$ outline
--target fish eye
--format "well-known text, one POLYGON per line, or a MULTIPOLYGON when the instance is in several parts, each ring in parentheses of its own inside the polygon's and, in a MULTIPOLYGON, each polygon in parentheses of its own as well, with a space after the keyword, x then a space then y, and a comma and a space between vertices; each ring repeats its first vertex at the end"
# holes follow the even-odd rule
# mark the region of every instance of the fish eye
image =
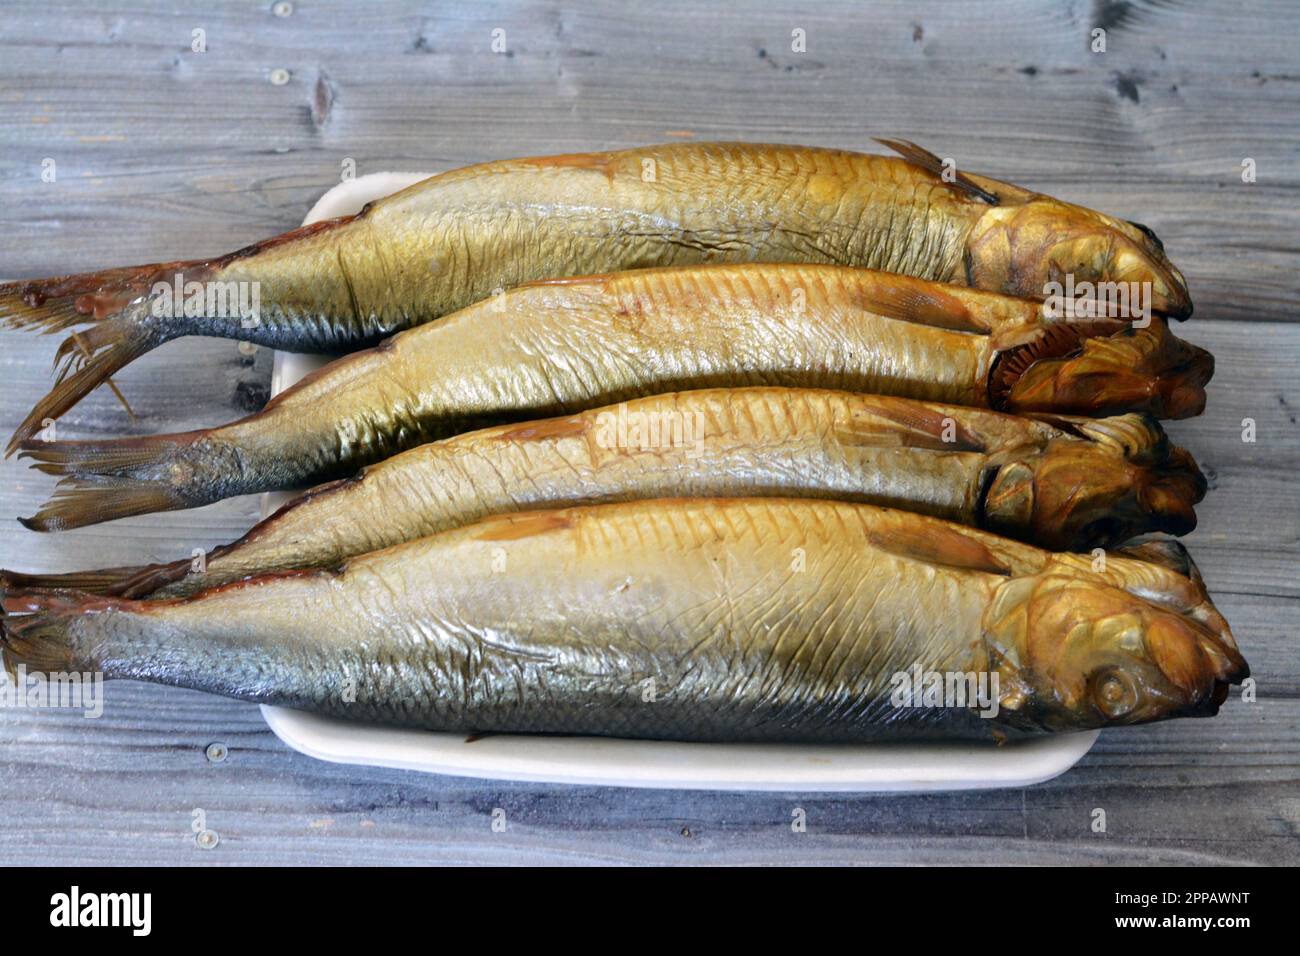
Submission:
POLYGON ((1097 707, 1109 718, 1118 718, 1130 713, 1138 704, 1138 691, 1133 679, 1117 668, 1110 668, 1095 674, 1092 683, 1092 696, 1097 707))

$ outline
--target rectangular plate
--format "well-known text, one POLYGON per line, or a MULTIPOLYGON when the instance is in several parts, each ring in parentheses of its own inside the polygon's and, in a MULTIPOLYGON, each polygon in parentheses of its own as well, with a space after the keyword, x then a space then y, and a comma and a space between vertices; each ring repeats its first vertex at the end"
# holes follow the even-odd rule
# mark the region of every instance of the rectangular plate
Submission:
MULTIPOLYGON (((468 742, 463 735, 369 726, 277 707, 261 707, 272 732, 296 751, 327 761, 484 778, 653 788, 787 791, 925 791, 1027 786, 1055 777, 1077 763, 1098 737, 1097 731, 1050 736, 1002 746, 980 743, 928 743, 849 745, 727 744, 642 741, 607 738, 494 735, 468 742)), ((430 174, 379 173, 347 181, 327 192, 313 208, 303 224, 355 213, 365 204, 425 178, 430 174)), ((274 396, 325 362, 320 357, 276 352, 271 391, 274 396)), ((292 495, 282 493, 263 496, 263 515, 269 514, 292 495)))

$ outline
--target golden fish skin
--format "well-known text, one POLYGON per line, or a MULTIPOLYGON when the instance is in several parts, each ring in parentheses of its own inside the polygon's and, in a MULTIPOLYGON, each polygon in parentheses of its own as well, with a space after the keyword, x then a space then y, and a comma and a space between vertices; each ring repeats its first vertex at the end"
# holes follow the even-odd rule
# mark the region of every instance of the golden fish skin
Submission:
POLYGON ((0 285, 0 323, 56 331, 90 325, 60 347, 61 379, 16 432, 9 450, 141 354, 174 337, 193 334, 232 337, 292 351, 337 353, 372 345, 385 336, 461 309, 500 290, 533 280, 647 267, 750 262, 826 263, 865 267, 1040 299, 1067 275, 1080 282, 1140 283, 1150 290, 1148 305, 1158 313, 1184 318, 1192 309, 1185 282, 1146 228, 985 177, 945 174, 938 159, 909 144, 891 143, 906 159, 806 147, 731 143, 680 143, 619 151, 509 160, 450 170, 369 205, 359 214, 299 229, 215 259, 157 264, 0 285), (205 295, 185 294, 185 283, 198 283, 205 295))
POLYGON ((752 387, 700 390, 647 397, 570 416, 489 428, 418 447, 365 468, 362 474, 309 491, 258 525, 237 542, 211 550, 198 573, 189 558, 166 564, 44 576, 0 572, 0 582, 26 587, 72 587, 125 597, 177 597, 267 571, 333 565, 347 559, 505 512, 578 504, 660 497, 803 496, 866 502, 930 514, 1060 550, 1110 546, 1149 532, 1187 533, 1196 525, 1193 507, 1205 494, 1205 481, 1186 452, 1170 444, 1157 423, 1140 414, 1097 420, 1060 418, 1053 423, 956 406, 828 390, 752 387))
POLYGON ((357 468, 432 439, 494 423, 570 413, 658 392, 704 387, 772 385, 845 390, 980 407, 1003 404, 1018 411, 1104 415, 1133 411, 1183 415, 1199 409, 1212 365, 1208 354, 1173 337, 1161 319, 1138 331, 1112 321, 1088 324, 1045 321, 1038 303, 878 272, 832 266, 751 264, 652 270, 531 283, 337 361, 275 397, 261 412, 221 428, 171 435, 87 442, 25 442, 22 451, 43 471, 72 478, 27 526, 50 531, 139 513, 196 506, 234 495, 298 487, 352 474, 357 468))
POLYGON ((810 498, 652 500, 504 515, 357 558, 336 569, 262 575, 176 601, 136 601, 62 593, 5 595, 2 644, 6 663, 44 670, 104 670, 105 676, 149 680, 357 720, 456 732, 534 732, 713 741, 851 741, 916 737, 965 738, 1088 728, 1212 713, 1249 670, 1198 579, 1175 570, 1179 553, 1110 554, 1100 572, 1088 557, 1060 555, 927 516, 810 498), (899 700, 897 680, 910 673, 984 676, 985 700, 899 700))

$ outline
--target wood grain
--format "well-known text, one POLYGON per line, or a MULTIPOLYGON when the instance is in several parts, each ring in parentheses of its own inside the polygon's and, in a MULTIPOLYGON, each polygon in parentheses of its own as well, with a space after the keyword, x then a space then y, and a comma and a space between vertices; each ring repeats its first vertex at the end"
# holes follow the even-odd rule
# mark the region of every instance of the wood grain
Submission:
MULTIPOLYGON (((270 5, 205 5, 194 13, 160 3, 18 2, 0 16, 0 275, 16 278, 223 252, 295 225, 350 158, 359 171, 440 169, 506 156, 619 147, 685 137, 797 142, 871 150, 871 135, 910 137, 968 168, 1139 220, 1155 228, 1190 281, 1198 312, 1178 333, 1213 350, 1219 363, 1205 416, 1169 428, 1212 478, 1190 545, 1258 677, 1258 702, 1230 701, 1220 717, 1111 732, 1066 776, 1029 790, 899 797, 681 793, 503 783, 334 766, 287 751, 249 705, 140 684, 111 684, 108 713, 94 722, 67 713, 0 710, 0 860, 18 863, 850 863, 1293 863, 1300 858, 1300 676, 1296 648, 1300 553, 1300 327, 1293 316, 1300 245, 1300 32, 1290 3, 1081 2, 696 4, 418 3, 297 2, 290 17, 273 17, 270 5), (189 825, 197 807, 221 838, 215 850, 198 849, 189 825), (203 749, 216 740, 230 748, 225 762, 209 763, 203 749), (790 832, 792 808, 807 810, 808 833, 790 832), (1106 53, 1089 51, 1090 30, 1106 29, 1106 53), (1106 810, 1107 832, 1091 832, 1093 809, 1106 810), (191 52, 192 30, 205 30, 207 53, 191 52), (507 812, 505 833, 489 828, 494 807, 507 812), (495 28, 506 30, 507 53, 490 50, 495 28), (794 29, 806 30, 807 52, 791 51, 794 29), (1256 161, 1257 182, 1242 182, 1243 159, 1256 161), (1242 442, 1243 418, 1255 421, 1256 442, 1242 442), (40 179, 44 159, 56 161, 55 182, 40 179)), ((232 342, 192 340, 168 344, 118 377, 139 418, 101 390, 59 424, 66 436, 145 433, 215 424, 254 410, 266 398, 270 356, 242 357, 232 342)), ((0 566, 59 569, 172 558, 237 537, 256 517, 252 498, 49 537, 0 521, 0 566)), ((54 340, 8 332, 0 338, 0 421, 14 424, 47 385, 54 340)), ((0 508, 9 516, 34 512, 51 483, 10 460, 0 464, 0 508)))

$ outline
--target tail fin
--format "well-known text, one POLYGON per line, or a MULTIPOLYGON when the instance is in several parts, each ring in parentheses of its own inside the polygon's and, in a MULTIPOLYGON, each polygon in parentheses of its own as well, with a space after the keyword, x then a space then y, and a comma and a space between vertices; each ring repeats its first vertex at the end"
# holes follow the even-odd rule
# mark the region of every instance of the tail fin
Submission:
POLYGON ((49 334, 92 323, 121 308, 149 287, 140 280, 146 278, 142 273, 159 271, 160 265, 112 269, 96 272, 0 284, 0 327, 15 329, 30 329, 49 334))
POLYGON ((91 595, 75 591, 39 592, 10 591, 0 587, 0 663, 11 677, 16 677, 20 666, 46 674, 86 671, 106 672, 105 664, 111 657, 105 629, 113 617, 102 612, 137 607, 137 602, 91 595))
POLYGON ((105 609, 113 605, 113 599, 100 598, 71 591, 37 593, 0 589, 0 660, 8 673, 14 676, 18 665, 25 665, 35 671, 51 673, 94 668, 95 662, 87 660, 80 639, 73 631, 71 624, 88 612, 105 609))
POLYGON ((188 432, 99 440, 44 441, 36 440, 22 442, 20 459, 33 459, 33 468, 48 474, 81 477, 107 476, 145 478, 161 477, 178 453, 190 447, 210 432, 209 428, 188 432))
POLYGON ((211 271, 214 264, 200 259, 133 266, 50 278, 0 283, 0 327, 14 329, 31 329, 46 334, 60 332, 107 318, 124 308, 133 300, 147 294, 158 281, 171 281, 175 272, 187 273, 187 279, 197 279, 211 271))
POLYGON ((10 438, 5 456, 12 455, 21 443, 31 438, 45 426, 62 415, 98 386, 106 382, 112 387, 110 376, 140 356, 161 344, 177 332, 165 330, 161 323, 151 321, 147 307, 143 307, 104 322, 85 333, 75 333, 60 345, 56 358, 60 368, 54 388, 38 401, 10 438))
POLYGON ((145 565, 116 567, 74 572, 42 574, 32 574, 7 570, 0 568, 0 591, 29 590, 45 591, 50 590, 76 590, 92 594, 116 594, 116 589, 125 581, 152 566, 145 565))
POLYGON ((0 283, 0 328, 27 329, 50 335, 92 325, 90 331, 76 332, 60 346, 56 363, 63 362, 55 389, 40 402, 15 433, 6 453, 11 454, 18 442, 33 435, 47 419, 54 419, 140 354, 166 341, 160 322, 148 322, 150 312, 147 300, 157 282, 164 281, 170 285, 178 273, 190 281, 204 279, 214 271, 214 262, 195 260, 143 265, 42 279, 0 283), (105 322, 104 331, 96 324, 105 322))
POLYGON ((154 592, 187 576, 192 570, 192 559, 180 559, 173 562, 106 568, 76 572, 44 574, 30 574, 0 569, 0 591, 31 591, 38 592, 68 590, 75 590, 90 594, 138 599, 148 596, 154 592))
POLYGON ((179 467, 198 438, 207 434, 207 429, 194 432, 99 441, 23 442, 21 457, 34 459, 33 468, 49 474, 64 476, 50 501, 32 518, 18 519, 27 528, 40 531, 63 530, 140 514, 196 507, 217 499, 206 496, 205 489, 192 487, 193 467, 179 467))
POLYGON ((94 477, 78 479, 67 479, 59 485, 50 500, 32 517, 16 519, 29 530, 46 532, 67 530, 132 516, 182 509, 195 506, 172 489, 158 483, 116 478, 94 477))

